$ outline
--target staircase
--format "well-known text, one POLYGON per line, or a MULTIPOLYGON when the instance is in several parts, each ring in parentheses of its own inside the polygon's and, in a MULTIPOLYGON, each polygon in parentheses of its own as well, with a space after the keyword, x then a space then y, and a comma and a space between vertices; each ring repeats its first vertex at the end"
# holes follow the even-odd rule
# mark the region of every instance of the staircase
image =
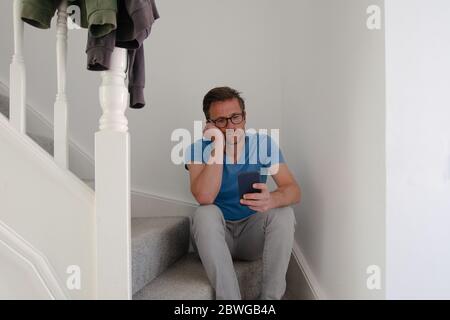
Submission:
MULTIPOLYGON (((133 300, 215 300, 215 293, 208 279, 198 253, 189 251, 190 237, 190 225, 188 217, 157 217, 153 218, 132 218, 131 222, 132 242, 132 272, 133 300)), ((261 292, 262 274, 262 259, 254 261, 242 261, 234 259, 234 267, 238 280, 243 300, 257 300, 261 292)), ((289 281, 282 300, 297 300, 296 296, 291 293, 289 281)))
MULTIPOLYGON (((186 299, 195 300, 215 300, 214 290, 210 284, 198 254, 194 252, 189 252, 190 236, 190 225, 188 217, 155 217, 151 218, 131 218, 132 254, 132 291, 134 300, 182 300, 186 299)), ((241 291, 242 298, 246 300, 253 300, 258 298, 261 290, 262 270, 262 259, 253 262, 235 260, 234 265, 241 291)), ((28 132, 27 134, 49 154, 53 155, 53 139, 28 132)), ((0 93, 0 113, 9 118, 9 97, 0 93)), ((83 179, 84 182, 94 189, 94 180, 83 179)), ((287 289, 284 299, 293 299, 287 289)))
MULTIPOLYGON (((198 300, 215 300, 215 293, 209 282, 198 254, 193 252, 188 252, 190 239, 189 230, 189 217, 161 217, 159 218, 133 218, 131 223, 132 231, 132 250, 133 300, 162 300, 166 299, 179 300, 187 299, 198 300)), ((261 259, 253 262, 241 261, 235 261, 234 264, 241 290, 242 299, 257 299, 261 289, 262 263, 261 259)))
MULTIPOLYGON (((10 121, 1 121, 4 131, 2 143, 10 150, 4 158, 3 173, 0 186, 3 204, 8 210, 1 211, 0 221, 4 227, 0 236, 24 250, 28 264, 24 263, 23 256, 3 243, 3 255, 14 269, 22 268, 29 277, 23 281, 20 289, 27 292, 31 281, 35 280, 43 298, 110 299, 131 299, 139 300, 182 299, 205 300, 215 299, 215 292, 210 284, 198 254, 190 251, 190 225, 188 217, 174 217, 130 218, 130 178, 128 121, 125 115, 128 93, 125 83, 126 75, 126 50, 116 48, 112 55, 111 69, 101 73, 102 83, 99 89, 100 103, 103 112, 99 122, 99 130, 95 134, 95 192, 93 179, 79 179, 69 170, 67 117, 68 105, 66 90, 67 32, 67 0, 62 1, 57 16, 57 92, 54 111, 53 128, 54 136, 50 138, 31 132, 26 123, 26 69, 23 57, 24 25, 20 17, 21 0, 15 0, 13 4, 14 26, 14 53, 10 69, 10 84, 9 93, 0 85, 0 118, 5 117, 10 121), (68 262, 83 267, 82 290, 71 292, 67 285, 68 262), (36 210, 31 217, 27 201, 21 202, 24 196, 30 198, 31 211, 36 210), (45 288, 64 293, 60 295, 49 295, 45 288), (69 248, 70 253, 62 254, 62 248, 69 248), (44 280, 38 272, 42 270, 47 276, 44 280), (31 142, 29 138, 36 142, 46 153, 31 142), (91 187, 86 187, 80 180, 91 187)), ((260 296, 262 275, 262 263, 262 259, 255 261, 233 261, 243 299, 256 299, 260 296)), ((288 289, 283 299, 291 299, 288 289)), ((11 292, 7 292, 6 297, 12 296, 11 292)))
MULTIPOLYGON (((53 156, 54 152, 54 144, 52 139, 51 138, 29 132, 27 132, 27 135, 46 151, 51 155, 53 156)), ((5 117, 9 119, 9 97, 1 93, 0 94, 0 113, 4 115, 5 117)))

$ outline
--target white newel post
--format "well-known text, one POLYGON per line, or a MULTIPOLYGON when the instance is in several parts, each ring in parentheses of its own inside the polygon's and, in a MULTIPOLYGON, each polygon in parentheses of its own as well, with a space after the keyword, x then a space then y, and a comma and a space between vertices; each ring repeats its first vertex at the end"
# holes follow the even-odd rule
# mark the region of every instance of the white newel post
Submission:
POLYGON ((66 169, 68 168, 68 105, 66 91, 67 58, 67 42, 68 36, 67 15, 67 0, 61 2, 58 12, 56 38, 57 73, 57 92, 54 107, 54 158, 56 162, 61 168, 66 169))
POLYGON ((97 255, 97 299, 131 299, 131 288, 130 211, 130 159, 128 123, 125 113, 128 103, 128 91, 125 85, 125 73, 127 65, 127 50, 115 47, 111 60, 111 66, 109 71, 101 72, 102 83, 99 92, 103 114, 100 120, 100 130, 95 135, 95 183, 96 205, 97 255))
POLYGON ((26 133, 26 76, 24 59, 23 54, 24 30, 24 24, 21 18, 22 0, 14 0, 13 8, 14 30, 14 52, 10 66, 10 124, 20 132, 24 134, 26 133))

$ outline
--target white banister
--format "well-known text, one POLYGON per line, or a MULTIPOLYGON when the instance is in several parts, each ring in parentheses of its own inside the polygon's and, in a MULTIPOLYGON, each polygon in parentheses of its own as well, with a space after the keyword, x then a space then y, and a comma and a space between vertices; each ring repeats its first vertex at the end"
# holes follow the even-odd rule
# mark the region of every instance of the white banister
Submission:
POLYGON ((14 30, 14 52, 10 66, 10 122, 12 126, 20 132, 24 134, 26 133, 26 74, 23 53, 24 31, 24 24, 21 18, 22 0, 14 0, 13 8, 14 30))
POLYGON ((62 168, 67 169, 68 167, 68 104, 66 92, 67 59, 67 49, 68 29, 67 20, 68 16, 67 11, 67 0, 63 0, 58 9, 56 40, 57 72, 57 92, 54 107, 54 157, 57 164, 62 168))
POLYGON ((115 48, 112 55, 110 70, 101 72, 102 83, 99 92, 103 114, 100 120, 100 131, 95 133, 95 181, 96 203, 97 275, 97 299, 131 299, 131 263, 130 212, 130 159, 128 123, 125 113, 129 100, 129 96, 125 81, 125 73, 127 66, 127 49, 115 48))

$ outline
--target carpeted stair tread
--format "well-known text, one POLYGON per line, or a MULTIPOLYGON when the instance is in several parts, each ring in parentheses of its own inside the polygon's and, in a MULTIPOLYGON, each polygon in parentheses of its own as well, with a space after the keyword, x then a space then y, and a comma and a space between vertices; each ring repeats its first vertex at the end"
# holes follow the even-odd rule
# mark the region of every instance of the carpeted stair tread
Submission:
MULTIPOLYGON (((54 153, 54 146, 53 139, 51 138, 40 135, 27 132, 27 133, 32 140, 33 140, 45 150, 50 154, 53 155, 54 153)), ((0 95, 0 113, 4 115, 8 119, 10 114, 9 105, 9 97, 5 95, 1 94, 0 95)))
POLYGON ((82 178, 81 180, 86 184, 92 189, 95 190, 95 180, 91 178, 82 178))
MULTIPOLYGON (((215 299, 215 293, 213 288, 210 284, 200 259, 197 253, 188 253, 181 259, 166 271, 133 296, 133 300, 211 300, 215 299)), ((243 261, 235 260, 234 265, 240 286, 242 299, 249 300, 258 298, 261 290, 262 268, 262 259, 254 261, 243 261)))
POLYGON ((164 271, 188 252, 189 246, 189 217, 153 217, 151 218, 135 218, 131 219, 132 248, 132 283, 133 293, 137 292, 164 271))
POLYGON ((4 115, 7 118, 9 118, 9 97, 8 97, 4 95, 0 94, 0 113, 4 115))
POLYGON ((27 133, 29 137, 45 150, 51 155, 55 154, 54 153, 54 143, 52 139, 45 136, 40 135, 31 133, 27 133))

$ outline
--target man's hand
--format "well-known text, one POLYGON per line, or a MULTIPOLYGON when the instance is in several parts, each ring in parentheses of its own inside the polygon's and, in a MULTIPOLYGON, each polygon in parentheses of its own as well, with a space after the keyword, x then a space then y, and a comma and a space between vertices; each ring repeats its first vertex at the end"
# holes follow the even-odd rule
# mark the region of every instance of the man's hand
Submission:
POLYGON ((264 183, 253 183, 253 188, 262 190, 260 193, 248 193, 243 195, 244 199, 240 199, 240 203, 244 205, 248 205, 250 209, 259 212, 264 212, 269 210, 273 208, 273 199, 270 193, 266 184, 264 183))
POLYGON ((223 152, 225 149, 225 136, 222 131, 211 122, 207 122, 204 129, 203 130, 203 137, 208 140, 210 140, 215 143, 216 147, 217 146, 223 147, 223 152))
POLYGON ((217 127, 211 122, 207 122, 203 130, 203 136, 204 138, 209 140, 214 141, 217 139, 223 139, 223 141, 225 137, 221 130, 217 127))

